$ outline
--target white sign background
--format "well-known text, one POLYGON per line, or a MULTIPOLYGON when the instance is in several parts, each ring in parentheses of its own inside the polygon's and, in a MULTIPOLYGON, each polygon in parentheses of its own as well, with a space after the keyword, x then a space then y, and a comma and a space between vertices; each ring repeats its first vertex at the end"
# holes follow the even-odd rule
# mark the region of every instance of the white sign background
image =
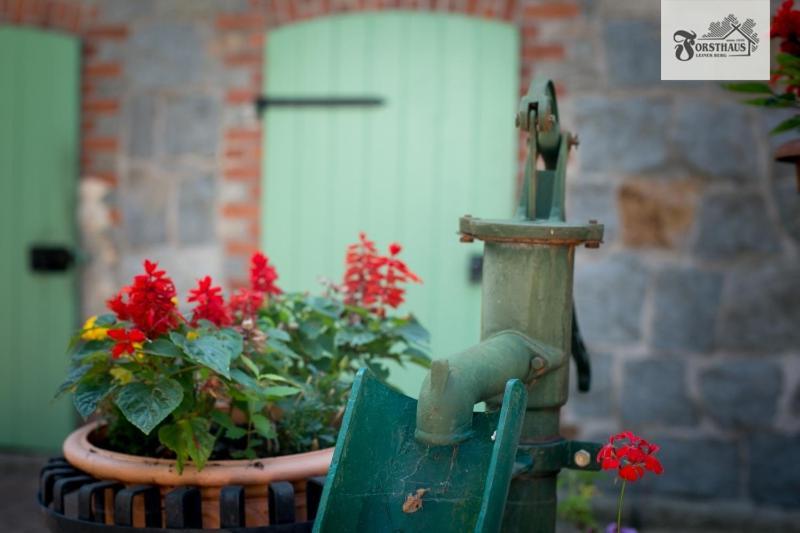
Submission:
POLYGON ((661 0, 661 80, 768 80, 770 76, 770 5, 769 0, 661 0), (710 23, 721 21, 731 13, 743 24, 748 17, 755 21, 754 29, 759 38, 757 50, 749 56, 709 57, 699 57, 696 50, 694 57, 687 61, 681 61, 676 58, 675 46, 679 44, 672 39, 676 31, 683 30, 697 33, 696 44, 702 43, 701 37, 708 32, 710 23))

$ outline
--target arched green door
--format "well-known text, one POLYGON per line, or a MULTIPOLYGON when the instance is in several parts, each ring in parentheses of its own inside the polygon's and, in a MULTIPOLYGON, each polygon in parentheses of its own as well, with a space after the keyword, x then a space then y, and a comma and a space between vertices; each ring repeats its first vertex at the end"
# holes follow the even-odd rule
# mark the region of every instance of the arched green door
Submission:
POLYGON ((34 271, 31 267, 31 247, 75 249, 74 208, 78 175, 79 41, 74 38, 35 30, 0 27, 0 447, 47 451, 58 450, 62 440, 74 424, 73 411, 68 399, 53 401, 54 392, 64 378, 67 365, 65 350, 75 324, 76 308, 74 268, 64 271, 34 271))
MULTIPOLYGON (((380 107, 269 107, 264 116, 265 126, 262 245, 280 270, 282 286, 290 290, 317 290, 319 276, 341 279, 345 247, 363 230, 383 248, 394 240, 404 244, 403 256, 425 283, 411 288, 405 310, 414 312, 431 331, 436 358, 474 344, 479 338, 480 286, 469 278, 471 258, 481 255, 480 244, 460 244, 456 235, 458 216, 469 213, 507 218, 512 212, 516 166, 516 139, 513 121, 518 90, 518 36, 515 28, 507 24, 455 15, 388 12, 337 16, 289 26, 267 33, 264 94, 277 97, 328 96, 375 96, 385 99, 380 107)), ((421 373, 393 372, 393 381, 416 396, 421 373)))

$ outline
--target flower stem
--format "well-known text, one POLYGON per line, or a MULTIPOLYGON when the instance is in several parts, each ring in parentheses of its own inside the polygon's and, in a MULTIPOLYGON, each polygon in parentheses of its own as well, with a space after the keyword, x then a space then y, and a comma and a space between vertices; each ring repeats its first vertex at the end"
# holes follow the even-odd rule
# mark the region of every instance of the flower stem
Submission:
POLYGON ((623 501, 626 484, 626 480, 623 480, 620 492, 618 501, 617 524, 616 533, 621 533, 621 525, 622 515, 623 501))

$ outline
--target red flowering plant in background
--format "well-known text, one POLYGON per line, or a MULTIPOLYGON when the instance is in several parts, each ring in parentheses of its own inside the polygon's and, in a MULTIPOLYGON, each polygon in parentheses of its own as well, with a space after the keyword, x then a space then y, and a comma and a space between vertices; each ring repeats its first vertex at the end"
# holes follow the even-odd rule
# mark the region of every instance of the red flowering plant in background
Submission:
POLYGON ((396 308, 403 303, 405 291, 404 283, 421 283, 419 276, 412 272, 398 256, 402 249, 401 245, 393 242, 389 247, 389 255, 381 255, 373 244, 362 231, 359 236, 359 241, 348 246, 345 261, 346 267, 342 287, 345 303, 349 305, 357 305, 370 310, 383 317, 387 307, 396 308))
MULTIPOLYGON (((772 71, 770 82, 740 82, 724 84, 727 89, 742 93, 748 93, 754 96, 743 102, 747 104, 773 108, 800 108, 800 10, 794 8, 794 0, 784 0, 771 21, 770 38, 778 40, 780 52, 775 55, 775 67, 772 71)), ((792 130, 800 130, 800 115, 796 114, 778 124, 771 133, 776 134, 792 130)))
POLYGON ((106 420, 105 445, 118 451, 156 457, 175 457, 179 472, 190 459, 200 469, 210 459, 249 458, 301 451, 332 445, 338 432, 338 422, 355 372, 365 365, 385 378, 389 375, 381 361, 411 362, 427 365, 427 333, 411 315, 391 316, 386 309, 395 309, 404 301, 404 283, 420 281, 399 258, 400 245, 392 245, 387 256, 380 255, 364 235, 347 256, 348 276, 364 280, 357 292, 350 291, 358 284, 337 286, 316 296, 305 292, 285 293, 277 286, 278 272, 262 252, 251 257, 248 286, 231 293, 228 301, 209 275, 199 278, 186 299, 187 307, 182 313, 174 282, 156 262, 144 261, 143 271, 106 303, 111 313, 90 317, 69 345, 70 373, 57 394, 71 393, 76 410, 84 417, 96 414, 106 420))
POLYGON ((608 443, 601 448, 597 455, 597 459, 603 470, 614 471, 622 481, 618 503, 616 531, 622 533, 621 523, 623 499, 627 482, 635 482, 641 479, 648 471, 658 475, 662 474, 664 470, 660 461, 655 456, 660 447, 636 435, 628 430, 610 437, 608 443))

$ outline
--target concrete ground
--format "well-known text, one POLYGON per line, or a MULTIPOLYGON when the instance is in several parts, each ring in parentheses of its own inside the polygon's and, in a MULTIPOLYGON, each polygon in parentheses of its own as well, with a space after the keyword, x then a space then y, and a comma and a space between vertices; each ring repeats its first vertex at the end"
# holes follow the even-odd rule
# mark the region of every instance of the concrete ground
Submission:
MULTIPOLYGON (((39 470, 46 460, 45 456, 36 456, 0 453, 0 533, 43 533, 47 531, 43 525, 36 500, 39 470)), ((728 533, 733 530, 727 528, 723 529, 701 526, 688 528, 667 528, 655 527, 643 528, 639 533, 670 533, 678 531, 682 533, 728 533)), ((567 526, 560 526, 557 533, 577 533, 574 529, 567 526)), ((795 531, 793 526, 782 531, 795 531)), ((773 531, 772 527, 765 530, 773 531)))
POLYGON ((0 454, 0 533, 43 533, 47 531, 41 521, 40 515, 36 501, 36 495, 38 488, 38 473, 47 458, 42 456, 0 454))

